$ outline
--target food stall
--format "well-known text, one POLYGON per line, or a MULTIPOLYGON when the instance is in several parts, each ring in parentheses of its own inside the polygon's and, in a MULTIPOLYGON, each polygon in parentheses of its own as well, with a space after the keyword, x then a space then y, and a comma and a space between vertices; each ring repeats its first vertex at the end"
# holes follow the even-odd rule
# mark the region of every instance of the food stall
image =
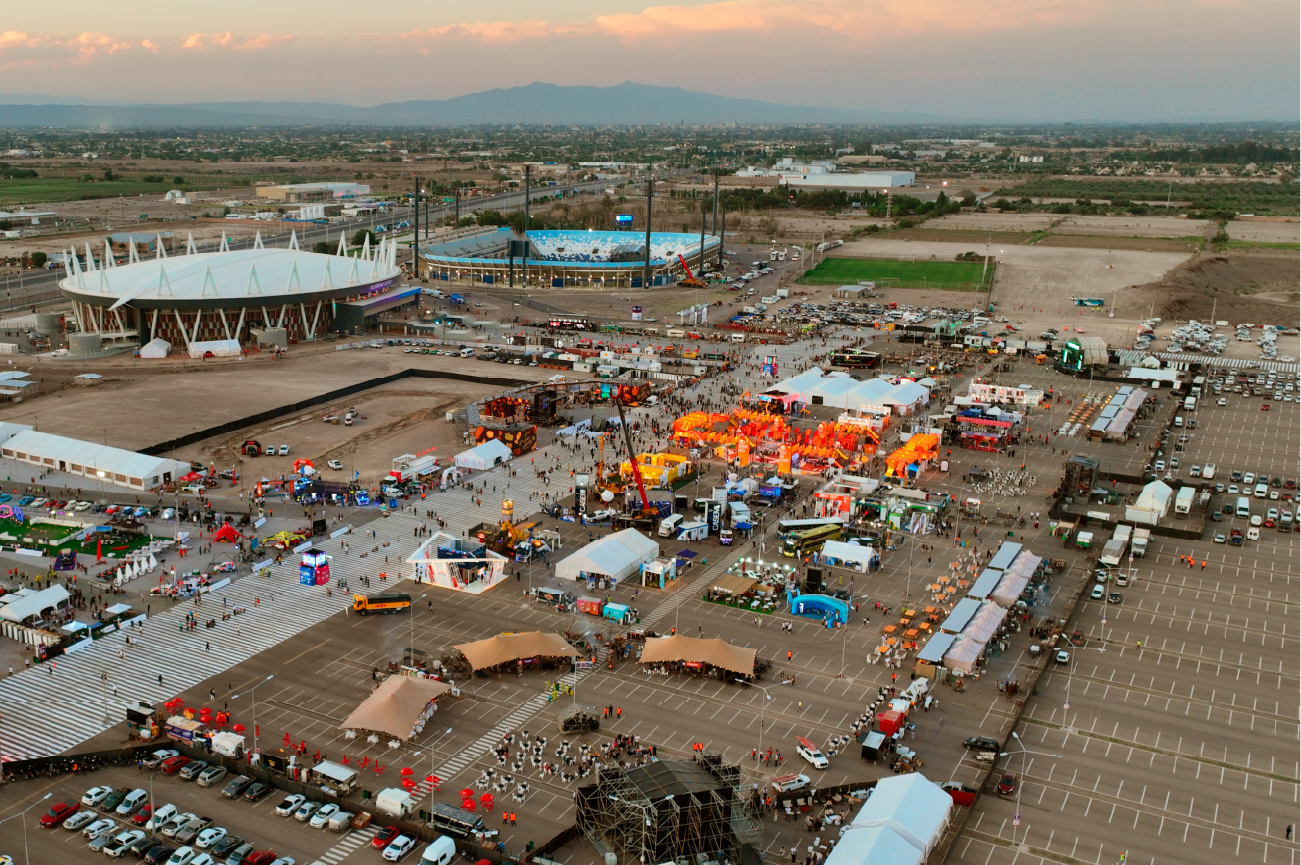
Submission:
POLYGON ((604 603, 598 598, 587 596, 580 596, 575 601, 575 607, 581 612, 600 617, 604 611, 604 603))

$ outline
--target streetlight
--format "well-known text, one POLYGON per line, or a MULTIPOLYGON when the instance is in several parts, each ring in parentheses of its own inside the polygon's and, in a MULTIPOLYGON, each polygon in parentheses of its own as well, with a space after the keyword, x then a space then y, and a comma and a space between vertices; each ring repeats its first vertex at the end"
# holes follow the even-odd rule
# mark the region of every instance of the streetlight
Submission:
MULTIPOLYGON (((43 797, 21 812, 4 819, 0 823, 7 822, 12 819, 22 818, 33 809, 39 806, 45 801, 52 797, 52 793, 46 793, 43 797)), ((27 821, 23 819, 24 865, 30 865, 30 859, 28 850, 27 833, 27 821)))
MULTIPOLYGON (((434 771, 435 768, 434 763, 436 756, 434 748, 442 739, 453 732, 453 727, 448 727, 445 732, 427 746, 426 750, 428 751, 431 760, 429 778, 435 778, 434 771)), ((430 811, 432 814, 433 796, 436 786, 434 782, 426 780, 429 786, 429 793, 430 801, 429 805, 430 811)), ((418 752, 417 754, 412 756, 419 756, 418 752)))
MULTIPOLYGON (((255 692, 257 688, 274 678, 274 675, 268 675, 265 679, 251 686, 248 691, 252 699, 252 711, 254 726, 254 753, 260 765, 260 752, 258 749, 258 728, 256 712, 256 701, 255 692)), ((240 694, 235 694, 231 696, 232 701, 239 699, 240 694)))
MULTIPOLYGON (((760 710, 760 720, 758 744, 758 752, 762 753, 762 741, 764 718, 764 711, 766 707, 766 702, 773 698, 767 693, 770 688, 777 687, 785 683, 778 683, 770 686, 765 686, 751 685, 764 692, 764 700, 761 701, 760 710)), ((735 678, 734 681, 740 684, 751 684, 740 678, 735 678)))
POLYGON ((1020 823, 1021 790, 1025 772, 1025 758, 1027 754, 1033 753, 1037 755, 1059 758, 1063 755, 1028 751, 1017 733, 1013 731, 1010 736, 1017 741, 1018 750, 1014 752, 1000 752, 1000 756, 1006 756, 1010 754, 1021 753, 1022 769, 1021 777, 1017 779, 1016 789, 1017 793, 1016 810, 1013 820, 1013 840, 1015 844, 1015 829, 1020 823))

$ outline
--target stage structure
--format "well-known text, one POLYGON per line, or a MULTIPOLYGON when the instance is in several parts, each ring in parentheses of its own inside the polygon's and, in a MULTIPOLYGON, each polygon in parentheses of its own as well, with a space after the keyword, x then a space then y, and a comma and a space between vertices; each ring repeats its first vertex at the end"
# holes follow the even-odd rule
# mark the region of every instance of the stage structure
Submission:
POLYGON ((577 825, 590 842, 603 844, 630 857, 650 863, 676 861, 703 853, 713 857, 722 851, 732 862, 740 861, 741 845, 758 843, 762 834, 757 813, 741 783, 741 767, 725 765, 717 752, 703 752, 694 761, 662 760, 640 767, 626 768, 610 763, 600 767, 597 783, 576 790, 577 825))

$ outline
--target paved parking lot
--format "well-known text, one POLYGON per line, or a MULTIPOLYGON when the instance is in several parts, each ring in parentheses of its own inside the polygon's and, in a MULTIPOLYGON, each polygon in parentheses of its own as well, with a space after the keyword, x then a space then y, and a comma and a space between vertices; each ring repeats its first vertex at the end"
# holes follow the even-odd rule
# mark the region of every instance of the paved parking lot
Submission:
MULTIPOLYGON (((1201 542, 1154 537, 1146 557, 1134 562, 1135 581, 1121 590, 1121 605, 1084 599, 1067 628, 1083 630, 1086 644, 1071 650, 1071 663, 1047 671, 996 768, 1020 775, 1019 796, 983 796, 950 861, 977 863, 1060 862, 1127 863, 1297 862, 1297 843, 1286 836, 1298 813, 1297 692, 1301 682, 1301 629, 1297 624, 1297 534, 1262 528, 1261 540, 1238 547, 1213 543, 1215 532, 1247 527, 1247 520, 1227 517, 1224 523, 1209 521, 1201 542)), ((1191 465, 1217 464, 1217 481, 1228 479, 1232 469, 1296 478, 1298 444, 1297 403, 1270 402, 1271 411, 1260 411, 1261 399, 1230 398, 1225 408, 1202 399, 1176 474, 1185 478, 1191 465)), ((1076 448, 1107 461, 1132 450, 1124 465, 1151 458, 1150 450, 1081 442, 1076 448)), ((1290 503, 1252 499, 1252 513, 1290 503)), ((1213 496, 1212 508, 1233 497, 1213 496)))

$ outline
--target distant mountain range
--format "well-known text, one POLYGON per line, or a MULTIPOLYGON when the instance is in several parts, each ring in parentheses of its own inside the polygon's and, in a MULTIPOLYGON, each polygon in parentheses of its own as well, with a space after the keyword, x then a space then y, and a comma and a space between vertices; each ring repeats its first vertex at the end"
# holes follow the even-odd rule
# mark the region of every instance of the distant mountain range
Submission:
POLYGON ((0 94, 0 126, 105 126, 109 127, 365 125, 376 126, 445 126, 490 124, 625 125, 723 124, 876 123, 930 123, 947 119, 922 113, 868 111, 787 105, 628 82, 611 87, 565 86, 536 82, 526 86, 494 89, 444 100, 415 100, 364 107, 318 102, 230 102, 174 104, 81 104, 45 97, 0 94))

